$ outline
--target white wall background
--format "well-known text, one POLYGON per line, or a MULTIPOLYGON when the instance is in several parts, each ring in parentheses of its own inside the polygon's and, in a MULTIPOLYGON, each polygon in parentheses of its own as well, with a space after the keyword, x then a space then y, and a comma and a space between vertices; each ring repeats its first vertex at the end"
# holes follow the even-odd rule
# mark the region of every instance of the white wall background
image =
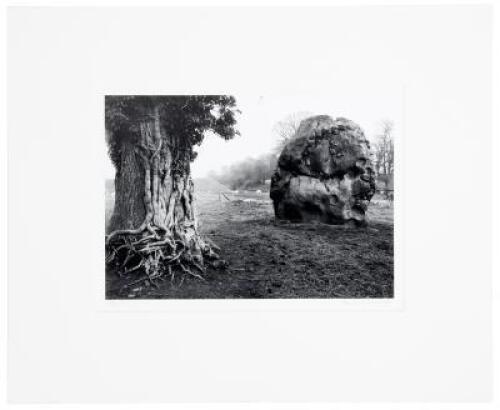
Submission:
POLYGON ((490 9, 486 7, 363 7, 320 9, 10 9, 8 30, 9 238, 9 399, 17 402, 56 401, 352 400, 455 400, 460 401, 487 400, 491 393, 490 247, 486 245, 490 236, 491 130, 490 9), (404 84, 403 127, 399 144, 397 242, 397 275, 404 276, 404 307, 398 310, 300 310, 308 301, 296 301, 293 309, 269 310, 257 301, 245 310, 235 309, 232 301, 220 309, 184 309, 182 304, 161 305, 163 309, 102 311, 95 302, 96 279, 103 270, 104 200, 103 93, 184 93, 331 94, 348 84, 358 95, 375 84, 404 84))

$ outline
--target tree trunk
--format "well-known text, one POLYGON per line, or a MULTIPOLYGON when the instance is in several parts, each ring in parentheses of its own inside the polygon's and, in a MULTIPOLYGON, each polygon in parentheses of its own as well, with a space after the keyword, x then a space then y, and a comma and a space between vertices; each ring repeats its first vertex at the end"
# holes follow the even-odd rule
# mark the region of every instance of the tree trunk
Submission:
POLYGON ((107 226, 108 233, 117 230, 133 229, 141 225, 145 218, 144 195, 144 170, 139 161, 140 158, 136 155, 134 146, 131 144, 124 144, 121 155, 120 167, 115 176, 115 200, 114 209, 108 228, 107 226))
POLYGON ((161 277, 165 274, 175 275, 175 269, 198 277, 205 271, 204 262, 218 258, 213 250, 216 246, 203 240, 198 233, 193 202, 193 183, 190 175, 189 158, 182 146, 180 138, 165 135, 161 128, 159 112, 157 108, 139 123, 140 133, 140 144, 123 144, 120 164, 115 180, 115 205, 109 228, 110 232, 106 239, 107 261, 118 273, 143 272, 151 279, 161 277), (193 272, 193 266, 199 273, 193 272))

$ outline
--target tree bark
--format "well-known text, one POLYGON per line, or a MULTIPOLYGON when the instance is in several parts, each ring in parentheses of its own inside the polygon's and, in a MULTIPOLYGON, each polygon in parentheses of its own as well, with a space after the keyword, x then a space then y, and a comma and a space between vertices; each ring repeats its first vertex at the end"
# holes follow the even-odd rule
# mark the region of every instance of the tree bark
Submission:
POLYGON ((140 226, 145 217, 144 196, 144 171, 138 157, 132 144, 125 144, 122 149, 120 167, 115 176, 115 199, 114 210, 108 227, 107 228, 108 233, 117 230, 133 229, 140 226))

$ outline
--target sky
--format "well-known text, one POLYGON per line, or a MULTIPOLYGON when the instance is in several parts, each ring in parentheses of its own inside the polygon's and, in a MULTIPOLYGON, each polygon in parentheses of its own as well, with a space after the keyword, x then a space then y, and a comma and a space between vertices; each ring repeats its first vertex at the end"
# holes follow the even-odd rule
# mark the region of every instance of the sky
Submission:
MULTIPOLYGON (((235 95, 238 108, 242 111, 237 120, 237 128, 241 135, 227 141, 211 133, 207 134, 202 144, 194 149, 199 153, 192 165, 192 173, 195 178, 203 177, 212 171, 219 172, 225 167, 250 157, 254 158, 271 151, 276 145, 278 137, 273 130, 276 123, 284 119, 291 114, 299 112, 309 112, 314 115, 326 114, 334 117, 345 117, 359 124, 364 131, 368 139, 373 140, 379 131, 381 121, 387 119, 394 121, 395 125, 394 133, 397 134, 401 124, 402 88, 385 87, 357 90, 350 87, 337 87, 335 94, 321 95, 316 94, 284 95, 235 95)), ((107 178, 114 178, 114 169, 108 157, 105 169, 107 178)))

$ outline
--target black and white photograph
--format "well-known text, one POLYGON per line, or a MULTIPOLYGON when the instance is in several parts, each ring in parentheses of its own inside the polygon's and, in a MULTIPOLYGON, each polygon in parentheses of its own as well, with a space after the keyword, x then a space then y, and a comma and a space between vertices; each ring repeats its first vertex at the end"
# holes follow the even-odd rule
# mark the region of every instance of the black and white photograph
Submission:
POLYGON ((105 121, 109 177, 106 181, 106 297, 111 298, 392 298, 394 294, 394 248, 393 244, 394 174, 394 121, 385 112, 378 121, 358 108, 352 110, 362 118, 335 114, 332 109, 340 104, 333 98, 268 98, 264 96, 241 99, 233 95, 107 95, 105 99, 105 121), (360 121, 368 122, 370 134, 365 133, 360 121))
POLYGON ((500 164, 491 154, 498 149, 499 55, 498 5, 472 0, 454 6, 448 1, 347 1, 212 2, 164 0, 136 1, 64 2, 8 0, 15 5, 5 9, 6 30, 0 30, 0 48, 6 46, 5 114, 0 108, 0 123, 7 131, 6 151, 0 160, 6 190, 0 197, 9 210, 0 232, 8 242, 0 256, 7 275, 0 275, 0 302, 5 309, 0 332, 6 335, 0 380, 7 380, 7 402, 16 404, 117 406, 129 408, 160 404, 173 408, 321 408, 394 410, 421 403, 430 408, 493 409, 499 384, 494 369, 497 330, 493 303, 499 294, 493 228, 500 220, 492 194, 500 185, 491 175, 500 164))

